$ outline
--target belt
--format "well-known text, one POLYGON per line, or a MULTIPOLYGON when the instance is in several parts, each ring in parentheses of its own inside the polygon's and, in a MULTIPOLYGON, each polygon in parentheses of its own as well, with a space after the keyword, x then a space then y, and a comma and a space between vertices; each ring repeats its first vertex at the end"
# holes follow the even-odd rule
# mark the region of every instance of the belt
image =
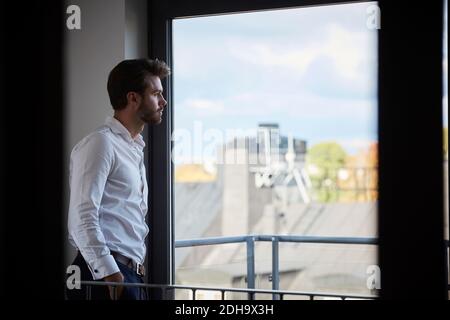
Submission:
POLYGON ((137 274, 140 276, 145 276, 145 267, 141 264, 134 261, 134 260, 127 257, 117 252, 112 252, 111 250, 111 254, 115 259, 115 260, 125 265, 130 268, 137 274))

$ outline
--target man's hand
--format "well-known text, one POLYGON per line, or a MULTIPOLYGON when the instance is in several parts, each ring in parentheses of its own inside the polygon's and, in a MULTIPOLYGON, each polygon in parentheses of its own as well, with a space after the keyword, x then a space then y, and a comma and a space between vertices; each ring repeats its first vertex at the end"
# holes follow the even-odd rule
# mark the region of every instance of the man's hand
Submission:
MULTIPOLYGON (((122 273, 121 272, 117 272, 117 273, 112 274, 103 278, 104 282, 116 282, 123 283, 124 281, 124 277, 122 273)), ((115 300, 116 297, 117 301, 121 296, 122 292, 124 288, 123 286, 116 286, 115 288, 116 292, 116 296, 114 298, 114 287, 110 286, 108 286, 109 291, 111 300, 115 300)))

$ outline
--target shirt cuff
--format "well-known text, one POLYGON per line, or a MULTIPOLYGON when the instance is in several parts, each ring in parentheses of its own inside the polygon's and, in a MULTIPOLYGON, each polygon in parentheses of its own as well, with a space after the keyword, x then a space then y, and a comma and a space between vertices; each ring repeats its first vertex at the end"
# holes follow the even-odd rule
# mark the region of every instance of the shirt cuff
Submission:
POLYGON ((89 264, 88 264, 94 280, 98 280, 115 273, 120 272, 120 270, 113 256, 111 255, 105 255, 98 259, 93 261, 90 261, 89 264))

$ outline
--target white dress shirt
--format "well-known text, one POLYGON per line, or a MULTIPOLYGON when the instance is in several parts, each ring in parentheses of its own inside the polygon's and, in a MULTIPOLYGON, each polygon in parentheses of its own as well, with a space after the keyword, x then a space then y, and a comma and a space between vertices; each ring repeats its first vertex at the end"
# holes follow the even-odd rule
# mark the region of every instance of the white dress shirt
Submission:
POLYGON ((146 223, 145 218, 148 209, 147 202, 148 190, 145 171, 143 150, 145 144, 140 134, 133 140, 128 130, 116 119, 112 117, 107 117, 105 124, 81 140, 72 150, 70 164, 70 200, 68 216, 69 242, 79 250, 87 263, 93 276, 96 280, 120 271, 110 251, 117 252, 142 264, 145 258, 146 251, 145 240, 149 229, 146 223))

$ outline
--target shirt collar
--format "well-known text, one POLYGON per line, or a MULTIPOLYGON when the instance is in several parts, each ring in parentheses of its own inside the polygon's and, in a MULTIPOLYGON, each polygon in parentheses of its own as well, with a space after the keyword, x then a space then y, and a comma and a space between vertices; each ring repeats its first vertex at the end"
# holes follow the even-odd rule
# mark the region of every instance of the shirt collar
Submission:
POLYGON ((139 145, 142 149, 145 147, 145 143, 141 134, 138 134, 136 138, 133 140, 130 133, 126 127, 119 121, 113 117, 112 116, 108 116, 105 121, 105 125, 109 127, 114 133, 121 135, 130 143, 135 143, 139 145))

